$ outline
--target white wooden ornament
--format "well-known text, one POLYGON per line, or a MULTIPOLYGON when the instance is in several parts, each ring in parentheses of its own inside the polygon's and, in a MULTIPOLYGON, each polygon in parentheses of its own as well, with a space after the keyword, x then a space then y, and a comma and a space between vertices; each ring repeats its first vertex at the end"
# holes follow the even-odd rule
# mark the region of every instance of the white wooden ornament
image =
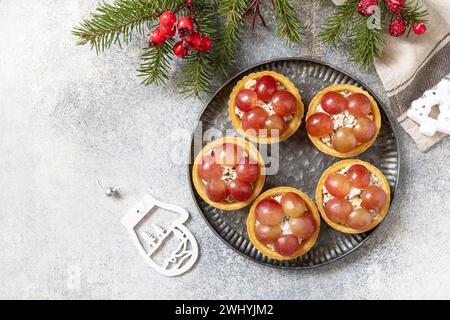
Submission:
POLYGON ((438 131, 450 135, 450 75, 442 80, 437 86, 436 89, 426 91, 420 99, 414 101, 407 112, 407 116, 419 124, 419 131, 424 135, 431 137, 438 131), (429 116, 434 106, 439 107, 439 114, 436 119, 429 116))
POLYGON ((149 195, 145 195, 132 209, 129 213, 122 218, 121 222, 127 228, 131 235, 133 242, 144 259, 153 269, 162 274, 168 276, 176 276, 182 274, 190 269, 194 264, 198 257, 198 245, 196 239, 192 234, 183 224, 189 217, 189 213, 183 208, 170 204, 159 201, 149 195), (149 214, 155 211, 157 207, 180 214, 178 218, 170 223, 170 227, 166 229, 156 224, 151 224, 152 229, 141 232, 139 237, 136 230, 136 226, 149 214), (154 254, 169 235, 174 236, 177 241, 177 245, 176 249, 172 251, 162 264, 158 264, 152 259, 152 255, 154 254), (141 242, 140 238, 145 242, 146 249, 141 242))

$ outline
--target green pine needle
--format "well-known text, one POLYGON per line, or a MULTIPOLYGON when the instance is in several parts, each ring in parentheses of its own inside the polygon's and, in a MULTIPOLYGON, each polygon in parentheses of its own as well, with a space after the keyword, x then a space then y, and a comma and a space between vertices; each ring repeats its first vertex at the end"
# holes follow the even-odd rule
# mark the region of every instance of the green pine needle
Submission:
POLYGON ((290 4, 288 0, 277 0, 275 5, 276 13, 277 26, 275 32, 276 35, 282 38, 285 38, 289 46, 290 45, 300 42, 301 38, 301 25, 300 20, 292 5, 290 4))
POLYGON ((407 22, 408 26, 408 36, 412 28, 415 23, 427 23, 428 21, 426 18, 428 14, 428 12, 424 7, 420 5, 419 1, 418 1, 410 0, 412 1, 407 1, 406 4, 405 8, 402 14, 403 19, 407 22))
POLYGON ((210 93, 211 85, 213 74, 213 69, 211 61, 208 52, 200 52, 198 51, 193 53, 187 58, 185 63, 182 67, 182 80, 180 83, 181 88, 181 93, 187 96, 194 96, 201 97, 202 95, 210 93))
POLYGON ((353 26, 351 35, 352 41, 352 52, 350 57, 350 61, 352 61, 362 66, 367 70, 374 63, 374 59, 381 56, 381 49, 384 43, 384 37, 382 29, 369 29, 367 26, 367 18, 361 16, 356 19, 353 26))
POLYGON ((142 35, 149 30, 151 21, 157 18, 162 11, 175 8, 182 0, 116 0, 112 5, 105 2, 100 2, 96 12, 92 14, 92 18, 82 21, 79 26, 75 27, 72 32, 78 38, 77 45, 81 45, 90 44, 98 53, 106 49, 110 48, 112 44, 117 44, 121 45, 122 40, 126 45, 132 38, 134 31, 142 35))
POLYGON ((217 28, 217 21, 215 15, 216 9, 217 9, 214 3, 196 1, 195 12, 199 12, 203 13, 197 16, 197 23, 200 27, 200 32, 212 39, 212 46, 208 52, 194 52, 185 59, 185 63, 182 67, 182 79, 180 83, 181 93, 187 96, 195 96, 200 97, 206 94, 210 93, 213 76, 215 71, 213 67, 213 62, 217 46, 217 40, 215 36, 217 28))
POLYGON ((323 29, 319 34, 325 44, 329 44, 336 48, 338 42, 342 42, 345 37, 348 36, 348 32, 351 25, 352 20, 358 14, 357 9, 359 2, 358 0, 352 0, 341 6, 338 6, 335 14, 327 20, 323 29))
MULTIPOLYGON (((375 59, 381 55, 385 37, 388 36, 388 28, 392 20, 396 17, 387 7, 386 0, 379 1, 379 6, 381 13, 381 29, 376 29, 368 28, 367 23, 370 18, 360 15, 357 10, 360 0, 349 0, 345 5, 337 7, 335 14, 326 21, 320 35, 324 43, 334 46, 341 42, 351 41, 351 45, 350 60, 364 67, 366 70, 373 65, 375 59)), ((422 7, 417 0, 408 0, 402 13, 402 17, 407 23, 410 30, 415 22, 422 22, 426 23, 426 18, 428 14, 427 10, 422 7)))
POLYGON ((242 17, 246 9, 249 4, 249 0, 220 0, 219 2, 218 9, 219 15, 224 18, 224 26, 222 30, 220 30, 220 36, 218 39, 216 65, 216 67, 220 73, 227 74, 227 67, 235 62, 235 56, 240 45, 240 41, 243 31, 244 22, 242 17))
POLYGON ((139 74, 138 75, 145 78, 141 83, 145 85, 155 84, 160 85, 166 84, 166 82, 168 79, 168 75, 170 70, 170 66, 173 55, 172 48, 174 43, 173 39, 168 39, 164 44, 160 46, 154 45, 148 47, 144 49, 144 53, 140 56, 142 61, 140 66, 138 70, 139 74))

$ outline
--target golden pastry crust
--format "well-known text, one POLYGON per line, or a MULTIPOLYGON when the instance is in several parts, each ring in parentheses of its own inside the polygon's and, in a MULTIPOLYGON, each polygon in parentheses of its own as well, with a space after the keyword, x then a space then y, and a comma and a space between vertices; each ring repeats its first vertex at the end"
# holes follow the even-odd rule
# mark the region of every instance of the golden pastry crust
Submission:
POLYGON ((192 179, 197 192, 203 200, 212 206, 227 211, 238 210, 248 205, 256 198, 263 188, 265 180, 265 165, 262 156, 253 144, 240 138, 232 137, 225 137, 213 141, 207 144, 199 153, 195 159, 192 170, 192 179), (251 158, 256 160, 260 168, 260 176, 254 184, 253 192, 250 198, 246 201, 226 202, 228 201, 217 202, 211 201, 208 197, 205 190, 205 186, 198 173, 198 167, 201 162, 203 156, 215 148, 225 143, 233 143, 239 146, 246 151, 246 152, 251 158))
POLYGON ((348 158, 357 156, 367 150, 373 143, 376 139, 380 131, 381 125, 381 117, 377 102, 375 100, 368 92, 353 85, 345 84, 338 84, 327 88, 319 92, 313 99, 309 105, 306 120, 314 113, 316 112, 317 108, 320 104, 323 95, 328 92, 333 91, 339 92, 346 91, 354 93, 362 93, 368 97, 372 107, 373 120, 375 124, 376 130, 374 137, 370 141, 361 144, 351 151, 346 153, 339 152, 323 142, 320 137, 315 137, 308 134, 309 137, 313 144, 321 151, 329 155, 341 158, 348 158))
POLYGON ((277 188, 270 189, 266 191, 257 198, 252 205, 246 222, 247 230, 250 240, 257 250, 270 258, 278 260, 289 260, 294 259, 303 255, 311 249, 316 242, 320 231, 320 215, 313 201, 305 194, 296 188, 288 187, 275 187, 277 188), (308 208, 315 220, 316 224, 316 231, 311 237, 303 241, 302 242, 296 252, 291 256, 283 256, 272 250, 258 240, 255 233, 256 220, 256 216, 255 212, 257 204, 262 200, 267 198, 271 198, 289 192, 293 192, 300 196, 306 203, 308 208))
POLYGON ((228 104, 229 106, 228 111, 234 128, 244 137, 256 143, 268 144, 277 143, 286 140, 296 132, 300 126, 304 115, 304 105, 302 101, 302 98, 298 90, 292 82, 285 76, 273 71, 261 71, 263 72, 252 73, 246 76, 239 81, 233 89, 228 104), (271 76, 284 86, 284 88, 295 96, 297 101, 296 108, 293 119, 286 123, 286 130, 278 137, 262 137, 250 135, 243 130, 241 120, 235 112, 236 104, 235 102, 237 94, 244 88, 245 84, 248 80, 256 80, 266 75, 271 76))
POLYGON ((383 173, 377 168, 369 163, 360 160, 352 159, 350 160, 343 160, 336 163, 329 167, 323 174, 319 180, 316 191, 316 203, 322 217, 329 226, 341 232, 351 234, 359 234, 370 230, 377 226, 385 217, 389 209, 391 197, 390 199, 391 192, 389 183, 383 173), (357 230, 347 226, 331 221, 326 214, 323 205, 323 189, 326 179, 331 173, 335 173, 348 166, 355 165, 357 164, 362 165, 368 169, 371 174, 373 174, 379 178, 381 183, 380 187, 384 190, 387 196, 387 200, 385 206, 380 211, 376 218, 372 220, 369 226, 363 230, 357 230))

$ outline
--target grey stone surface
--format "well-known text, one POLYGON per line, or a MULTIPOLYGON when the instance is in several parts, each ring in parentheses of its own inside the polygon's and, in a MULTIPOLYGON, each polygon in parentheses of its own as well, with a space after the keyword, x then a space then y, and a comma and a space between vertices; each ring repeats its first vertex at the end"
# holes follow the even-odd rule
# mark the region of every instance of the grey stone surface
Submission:
MULTIPOLYGON (((298 272, 278 270, 258 265, 240 256, 227 247, 209 230, 196 210, 186 182, 186 166, 170 161, 173 156, 185 154, 187 142, 174 139, 173 128, 191 129, 203 103, 195 99, 185 99, 173 94, 174 84, 163 87, 142 87, 135 75, 142 38, 123 49, 116 48, 97 56, 86 47, 76 47, 69 31, 95 7, 95 2, 62 0, 22 1, 0 0, 0 116, 1 120, 0 133, 0 298, 101 298, 193 298, 304 299, 327 298, 450 298, 449 248, 450 208, 447 200, 450 190, 450 139, 446 139, 426 154, 420 153, 409 137, 398 128, 402 160, 402 172, 397 198, 385 222, 363 248, 341 261, 318 269, 298 272), (202 256, 191 272, 177 278, 164 278, 145 265, 119 221, 128 208, 147 190, 161 200, 175 203, 188 209, 192 217, 188 225, 199 241, 202 256), (108 185, 118 185, 123 191, 122 199, 106 198, 95 184, 97 177, 108 185), (72 275, 79 272, 79 286, 72 275)), ((345 46, 335 51, 322 46, 317 39, 317 30, 332 5, 313 1, 297 2, 302 19, 307 26, 303 45, 289 48, 272 35, 273 24, 246 34, 233 72, 270 58, 288 56, 311 56, 328 61, 354 74, 365 81, 385 99, 383 89, 374 71, 366 73, 346 62, 345 46)), ((223 80, 218 79, 214 85, 219 86, 223 80)))

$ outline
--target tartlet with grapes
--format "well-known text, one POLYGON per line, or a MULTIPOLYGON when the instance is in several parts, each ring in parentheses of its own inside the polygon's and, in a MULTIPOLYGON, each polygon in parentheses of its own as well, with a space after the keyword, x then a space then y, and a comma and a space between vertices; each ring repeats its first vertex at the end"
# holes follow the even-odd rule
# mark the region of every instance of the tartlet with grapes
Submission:
POLYGON ((286 77, 278 73, 271 71, 261 71, 263 72, 251 73, 240 80, 233 89, 230 96, 228 112, 234 127, 244 137, 254 142, 268 144, 279 142, 286 140, 298 130, 304 115, 304 107, 300 93, 293 83, 286 77))
POLYGON ((327 88, 318 93, 313 99, 309 106, 306 121, 306 128, 309 138, 318 149, 329 155, 341 158, 346 158, 353 157, 365 151, 372 145, 379 133, 381 126, 381 117, 377 102, 369 93, 355 86, 346 84, 339 84, 327 88))
POLYGON ((369 163, 359 160, 343 160, 329 167, 323 174, 319 181, 316 191, 316 196, 317 206, 324 220, 333 228, 344 233, 355 234, 362 233, 372 229, 378 225, 385 217, 388 211, 390 204, 390 187, 388 182, 383 173, 378 169, 369 163))
POLYGON ((224 210, 236 210, 244 207, 250 204, 258 195, 262 190, 265 180, 265 166, 263 158, 256 148, 250 142, 240 138, 232 137, 225 137, 211 142, 206 145, 197 156, 194 162, 192 172, 192 176, 195 189, 202 199, 212 206, 224 210))
POLYGON ((273 259, 280 260, 287 260, 294 259, 303 255, 310 250, 315 243, 318 237, 320 226, 320 215, 313 201, 306 195, 297 189, 289 187, 276 187, 265 192, 258 197, 253 203, 247 218, 247 231, 250 239, 256 249, 265 255, 273 259))

